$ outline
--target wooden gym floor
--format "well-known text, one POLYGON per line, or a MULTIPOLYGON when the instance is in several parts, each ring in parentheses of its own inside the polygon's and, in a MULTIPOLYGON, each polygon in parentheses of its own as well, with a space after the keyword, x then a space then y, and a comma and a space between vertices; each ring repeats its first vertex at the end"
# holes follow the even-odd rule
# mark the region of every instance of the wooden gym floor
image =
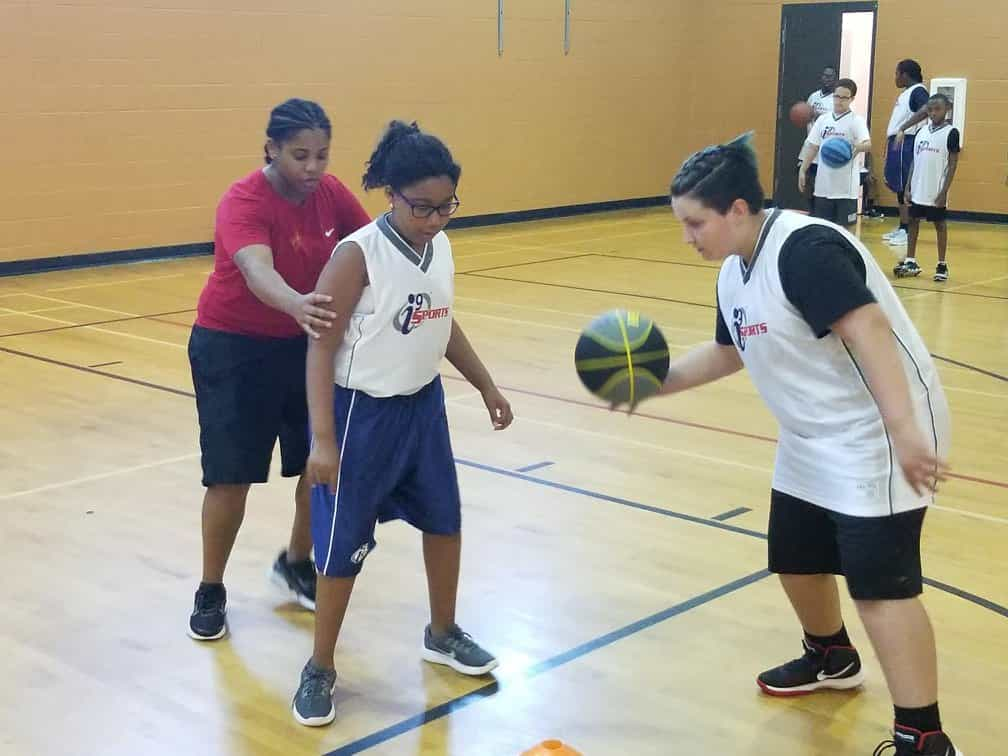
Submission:
MULTIPOLYGON (((800 652, 798 628, 779 586, 765 571, 764 535, 776 427, 743 373, 690 394, 646 404, 635 418, 609 413, 584 392, 572 368, 572 348, 580 329, 595 313, 618 306, 640 309, 659 321, 674 353, 712 336, 714 270, 682 242, 680 228, 667 208, 451 232, 457 258, 457 315, 517 411, 513 429, 493 434, 478 395, 446 366, 446 386, 466 512, 460 622, 502 658, 497 680, 462 678, 419 661, 426 600, 418 537, 404 525, 383 525, 354 596, 338 652, 338 721, 323 730, 302 729, 290 717, 290 697, 311 646, 312 616, 274 596, 264 576, 290 526, 292 484, 279 478, 255 488, 227 577, 231 636, 215 644, 196 644, 184 633, 200 559, 198 438, 185 349, 196 300, 211 263, 204 258, 0 279, 0 489, 5 620, 0 635, 5 684, 0 695, 0 754, 434 754, 512 756, 547 737, 561 738, 588 756, 701 753, 785 756, 867 754, 886 735, 892 715, 881 673, 848 601, 846 619, 866 654, 868 683, 862 692, 777 701, 758 694, 753 675, 800 652)), ((1005 226, 953 224, 950 230, 950 282, 933 285, 934 231, 925 225, 919 255, 926 274, 897 288, 938 362, 954 413, 953 477, 925 527, 926 598, 939 640, 943 720, 969 756, 994 755, 1008 695, 1008 582, 1005 573, 1008 395, 1008 261, 1005 226)), ((879 238, 887 224, 867 221, 861 233, 888 269, 893 260, 879 238)))

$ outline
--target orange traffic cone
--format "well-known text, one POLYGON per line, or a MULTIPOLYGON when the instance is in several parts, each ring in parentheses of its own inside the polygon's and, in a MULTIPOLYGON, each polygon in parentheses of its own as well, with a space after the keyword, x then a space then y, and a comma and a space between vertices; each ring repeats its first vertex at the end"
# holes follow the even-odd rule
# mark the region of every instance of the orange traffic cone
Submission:
POLYGON ((522 753, 521 756, 583 756, 580 752, 566 745, 559 740, 552 739, 546 740, 529 750, 522 753))

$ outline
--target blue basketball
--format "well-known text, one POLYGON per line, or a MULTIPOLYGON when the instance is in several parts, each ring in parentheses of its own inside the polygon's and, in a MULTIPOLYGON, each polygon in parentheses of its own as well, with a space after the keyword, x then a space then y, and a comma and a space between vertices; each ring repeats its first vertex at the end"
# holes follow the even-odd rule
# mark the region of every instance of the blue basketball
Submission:
POLYGON ((823 142, 820 148, 819 155, 821 160, 827 165, 834 168, 838 168, 843 166, 850 162, 853 156, 853 149, 851 144, 845 139, 838 137, 832 137, 823 142))

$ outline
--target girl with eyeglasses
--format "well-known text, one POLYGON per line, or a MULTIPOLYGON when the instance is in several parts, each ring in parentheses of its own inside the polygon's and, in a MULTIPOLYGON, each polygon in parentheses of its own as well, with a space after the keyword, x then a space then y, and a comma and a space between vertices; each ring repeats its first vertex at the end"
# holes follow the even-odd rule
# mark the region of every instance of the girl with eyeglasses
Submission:
POLYGON ((364 189, 384 188, 392 209, 339 243, 321 274, 316 291, 332 297, 333 326, 310 344, 307 361, 307 391, 313 441, 306 472, 313 486, 311 519, 318 576, 314 652, 304 668, 292 705, 295 719, 306 726, 322 726, 336 718, 332 695, 335 687, 334 650, 355 579, 375 543, 375 523, 401 518, 422 532, 431 614, 423 636, 422 658, 468 675, 486 675, 498 662, 455 623, 455 608, 460 559, 460 500, 439 369, 444 357, 481 393, 495 430, 503 430, 513 422, 512 410, 453 317, 454 269, 451 246, 443 228, 458 207, 457 187, 461 169, 442 142, 415 125, 393 120, 370 157, 363 179, 364 189))

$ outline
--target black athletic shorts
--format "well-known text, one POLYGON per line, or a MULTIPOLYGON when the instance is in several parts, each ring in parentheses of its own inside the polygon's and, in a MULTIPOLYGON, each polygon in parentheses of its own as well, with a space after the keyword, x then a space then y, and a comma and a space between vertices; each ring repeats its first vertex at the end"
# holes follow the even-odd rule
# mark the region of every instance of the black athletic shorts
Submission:
POLYGON ((909 209, 909 214, 911 218, 924 219, 929 222, 936 223, 945 221, 947 217, 947 207, 939 207, 919 205, 911 202, 909 209))
POLYGON ((263 483, 267 481, 274 447, 279 437, 283 477, 299 476, 305 467, 309 450, 308 417, 305 384, 306 337, 284 338, 256 338, 193 326, 188 349, 199 419, 203 477, 203 485, 263 483))
POLYGON ((838 225, 847 226, 855 224, 857 220, 857 199, 830 199, 816 196, 814 200, 812 215, 832 222, 838 225))
POLYGON ((850 596, 856 600, 890 600, 912 598, 922 593, 922 574, 920 554, 920 538, 926 508, 878 517, 856 517, 831 511, 778 491, 772 490, 768 537, 768 570, 778 574, 835 574, 846 576, 850 596))

